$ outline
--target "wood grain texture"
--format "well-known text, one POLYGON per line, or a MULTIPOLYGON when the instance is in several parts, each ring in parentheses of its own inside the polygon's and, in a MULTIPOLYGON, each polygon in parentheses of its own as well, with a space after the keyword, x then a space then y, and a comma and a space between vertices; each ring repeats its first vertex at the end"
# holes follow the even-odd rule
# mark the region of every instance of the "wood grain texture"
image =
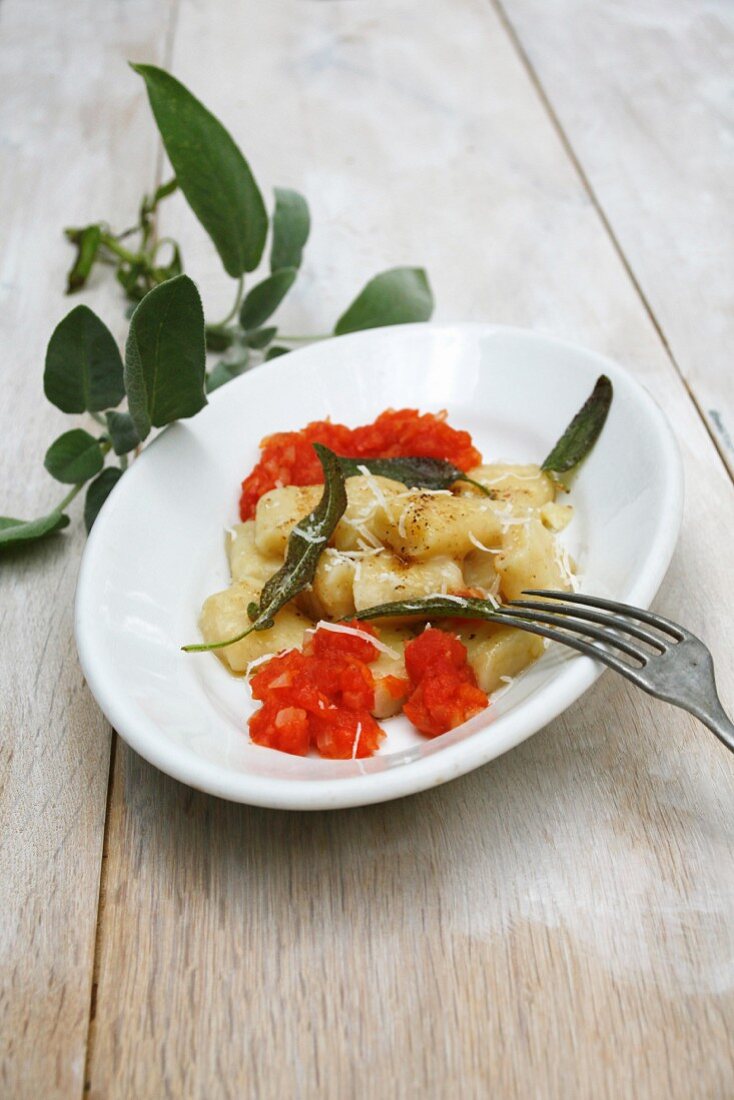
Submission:
MULTIPOLYGON (((282 814, 226 804, 175 784, 120 745, 112 788, 105 901, 100 930, 97 1011, 91 1034, 89 1093, 95 1097, 355 1097, 724 1098, 734 1093, 734 1010, 731 758, 692 718, 652 701, 607 674, 591 693, 545 731, 477 773, 406 801, 334 814, 282 814)), ((734 671, 727 660, 729 554, 721 535, 734 524, 734 491, 715 450, 502 23, 484 0, 397 0, 378 9, 366 2, 270 4, 183 1, 175 42, 174 69, 228 123, 262 182, 298 187, 307 193, 315 216, 302 282, 282 322, 292 331, 322 331, 370 274, 396 263, 424 262, 432 275, 442 319, 487 319, 526 325, 576 339, 626 362, 665 408, 681 443, 689 491, 683 538, 657 606, 701 632, 718 656, 722 698, 734 706, 734 671)), ((188 270, 201 281, 210 314, 230 297, 210 246, 179 203, 171 205, 169 226, 184 224, 188 270)))
POLYGON ((540 0, 499 0, 509 19, 648 302, 730 468, 734 474, 734 373, 731 368, 731 350, 734 340, 734 219, 732 215, 734 164, 734 6, 715 0, 679 0, 673 6, 665 0, 618 0, 589 3, 584 0, 562 0, 551 5, 540 0))
MULTIPOLYGON (((82 1096, 109 758, 110 730, 84 685, 72 636, 73 594, 83 540, 78 501, 71 507, 74 528, 25 552, 5 553, 0 560, 0 619, 3 641, 0 659, 0 883, 2 920, 0 924, 0 1095, 10 1098, 82 1096)), ((49 510, 67 492, 45 473, 42 464, 45 448, 70 422, 43 400, 42 377, 45 346, 53 326, 74 303, 64 297, 65 272, 73 257, 61 228, 118 211, 123 219, 133 215, 141 188, 152 183, 156 151, 154 135, 140 124, 144 109, 134 82, 125 78, 125 57, 158 51, 168 22, 168 6, 142 0, 113 4, 2 1, 0 10, 0 329, 3 351, 0 414, 1 512, 30 519, 49 510)), ((121 335, 124 327, 120 297, 106 280, 84 296, 121 335)))

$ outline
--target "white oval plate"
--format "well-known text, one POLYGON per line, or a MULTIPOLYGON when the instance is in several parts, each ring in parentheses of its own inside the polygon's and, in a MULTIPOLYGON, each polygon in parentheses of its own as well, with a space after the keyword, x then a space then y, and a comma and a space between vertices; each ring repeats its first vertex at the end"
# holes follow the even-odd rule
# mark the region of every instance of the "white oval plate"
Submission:
POLYGON ((274 808, 319 809, 369 804, 419 791, 460 776, 513 747, 553 719, 581 695, 602 673, 599 664, 554 646, 484 713, 434 741, 421 738, 402 717, 390 720, 381 754, 366 761, 335 761, 291 756, 249 744, 246 720, 253 707, 243 681, 230 676, 212 654, 185 655, 179 646, 198 639, 197 617, 204 597, 228 584, 222 529, 236 521, 240 481, 256 462, 260 437, 327 417, 353 425, 369 421, 387 406, 449 411, 450 424, 470 430, 485 459, 540 462, 604 371, 614 382, 614 402, 602 436, 576 481, 571 498, 577 510, 566 543, 580 566, 583 590, 648 607, 668 567, 679 529, 682 506, 682 472, 676 444, 664 416, 652 399, 622 368, 586 350, 530 332, 487 325, 410 325, 364 332, 321 343, 269 363, 218 390, 197 418, 171 426, 146 448, 105 503, 85 548, 76 597, 76 637, 82 668, 96 700, 115 729, 143 757, 181 781, 224 798, 274 808))

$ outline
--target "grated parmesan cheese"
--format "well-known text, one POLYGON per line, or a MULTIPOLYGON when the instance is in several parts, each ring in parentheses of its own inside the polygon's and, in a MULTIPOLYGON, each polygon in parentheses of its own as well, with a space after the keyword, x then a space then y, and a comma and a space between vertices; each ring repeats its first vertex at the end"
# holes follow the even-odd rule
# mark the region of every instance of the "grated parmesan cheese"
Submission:
POLYGON ((290 647, 287 649, 263 655, 251 660, 246 666, 244 674, 246 682, 249 682, 252 671, 259 666, 268 662, 277 656, 282 656, 288 653, 296 651, 297 647, 290 647))
POLYGON ((481 551, 492 554, 499 554, 503 551, 501 549, 486 547, 470 530, 468 537, 474 546, 481 551))
POLYGON ((354 741, 352 751, 352 760, 356 759, 356 756, 362 731, 362 724, 360 720, 357 723, 355 740, 354 741))
MULTIPOLYGON (((361 465, 357 467, 361 474, 365 477, 368 487, 375 498, 376 505, 381 507, 390 522, 392 522, 392 515, 390 507, 386 498, 375 478, 366 466, 361 465)), ((374 514, 374 508, 373 508, 370 514, 374 514)))

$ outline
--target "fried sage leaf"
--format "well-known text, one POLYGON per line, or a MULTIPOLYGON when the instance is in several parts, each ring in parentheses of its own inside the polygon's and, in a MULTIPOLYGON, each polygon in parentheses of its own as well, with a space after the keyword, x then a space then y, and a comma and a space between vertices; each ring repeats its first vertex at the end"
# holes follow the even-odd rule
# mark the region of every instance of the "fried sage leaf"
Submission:
POLYGON ((355 618, 361 620, 370 620, 388 617, 420 616, 430 620, 438 618, 458 618, 508 621, 501 614, 501 610, 488 600, 471 597, 449 596, 436 595, 381 604, 356 612, 355 618))
POLYGON ((590 453, 603 428, 613 399, 613 386, 607 375, 600 375, 590 396, 569 424, 560 438, 542 464, 542 469, 550 473, 561 474, 566 473, 578 465, 590 453))
POLYGON ((323 445, 314 444, 324 475, 324 491, 316 508, 307 516, 296 524, 289 537, 284 565, 270 579, 264 587, 258 604, 254 603, 247 609, 253 624, 235 637, 217 642, 182 646, 185 652, 199 652, 224 648, 242 639, 253 631, 267 630, 274 625, 274 617, 281 608, 303 590, 313 579, 319 559, 340 519, 346 510, 347 500, 344 478, 337 455, 323 445))
POLYGON ((373 475, 385 477, 402 483, 411 488, 435 490, 447 490, 457 481, 469 482, 486 495, 490 495, 487 488, 469 477, 456 466, 444 460, 419 456, 382 459, 339 458, 339 462, 345 477, 356 476, 366 470, 373 475))

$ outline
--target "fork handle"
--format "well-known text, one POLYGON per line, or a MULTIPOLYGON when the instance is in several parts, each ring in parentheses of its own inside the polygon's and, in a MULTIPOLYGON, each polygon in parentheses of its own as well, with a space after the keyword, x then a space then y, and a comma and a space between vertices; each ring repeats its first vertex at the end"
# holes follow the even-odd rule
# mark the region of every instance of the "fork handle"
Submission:
POLYGON ((692 706, 686 708, 713 732, 717 737, 730 751, 734 752, 734 725, 726 713, 717 695, 712 698, 705 709, 692 706))

